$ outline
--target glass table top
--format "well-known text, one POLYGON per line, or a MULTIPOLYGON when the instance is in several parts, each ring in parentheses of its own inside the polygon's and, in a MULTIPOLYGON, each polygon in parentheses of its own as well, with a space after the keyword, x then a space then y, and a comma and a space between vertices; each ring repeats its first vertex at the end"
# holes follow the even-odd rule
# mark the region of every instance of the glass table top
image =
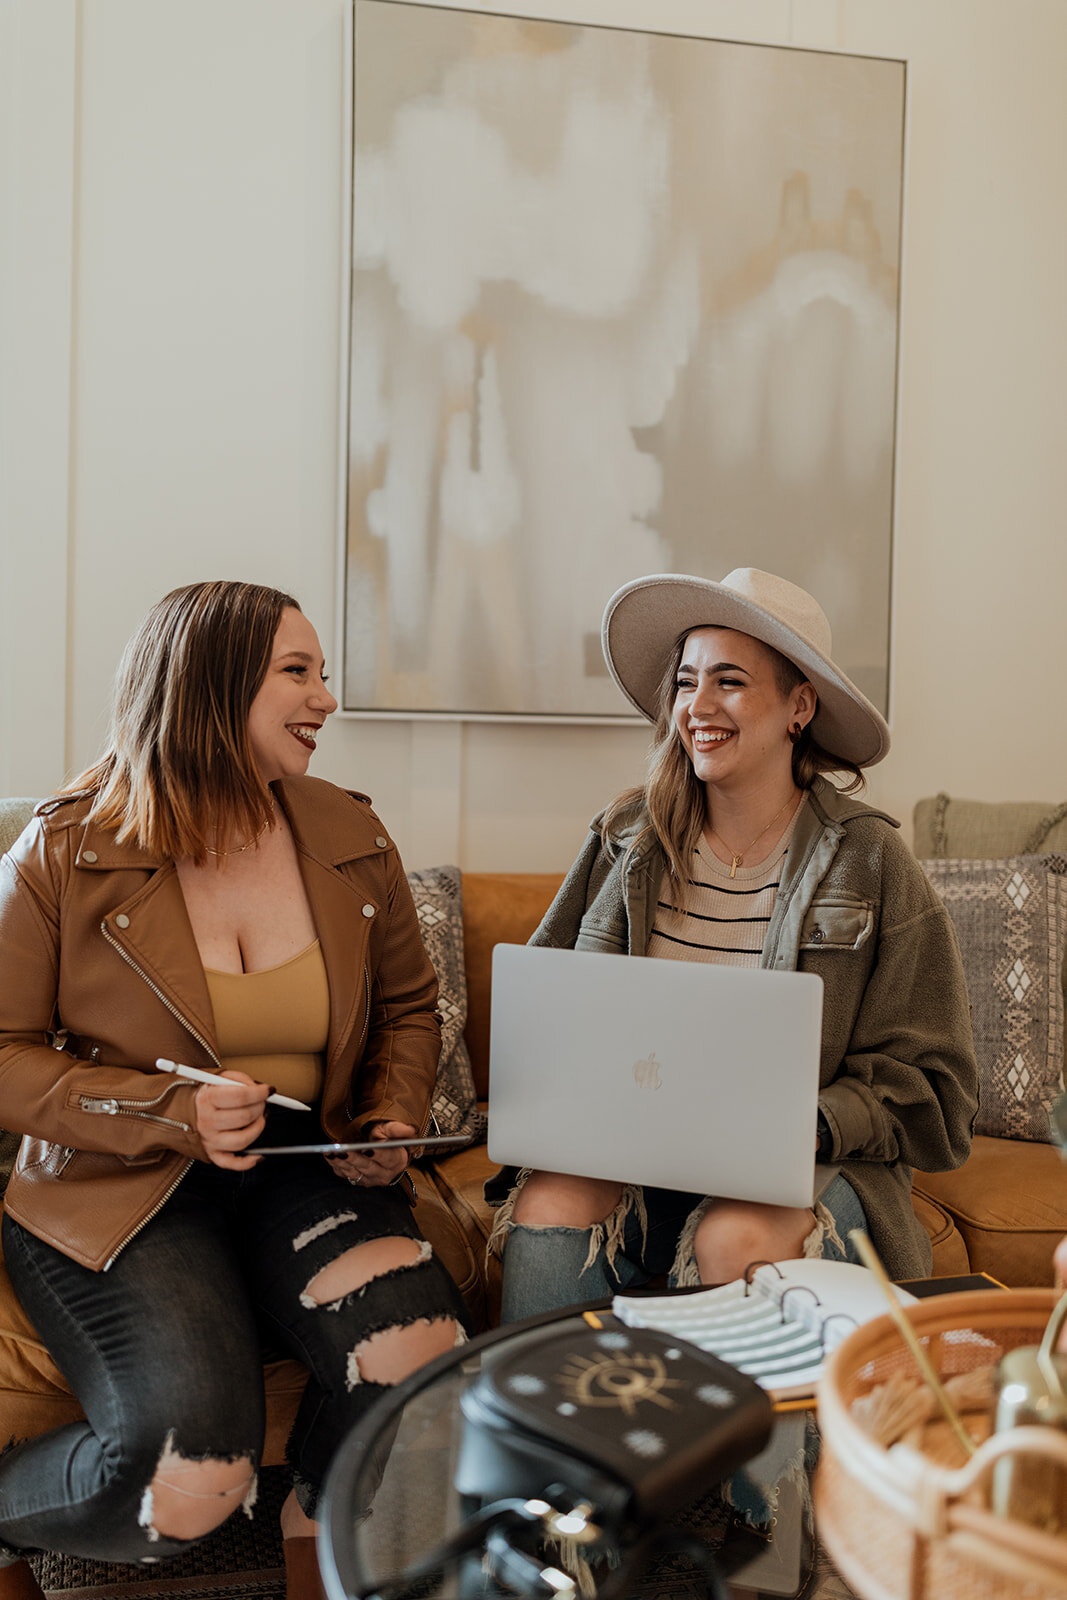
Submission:
MULTIPOLYGON (((339 1451, 323 1495, 320 1559, 329 1600, 382 1595, 388 1600, 495 1600, 540 1592, 589 1600, 626 1596, 638 1600, 694 1600, 703 1595, 809 1597, 813 1554, 810 1481, 818 1445, 812 1413, 797 1409, 777 1415, 767 1446, 728 1480, 694 1499, 680 1491, 676 1510, 663 1521, 679 1534, 672 1547, 641 1552, 603 1540, 589 1549, 559 1530, 547 1535, 537 1515, 517 1512, 519 1532, 506 1532, 498 1519, 489 1529, 489 1554, 484 1536, 469 1551, 442 1562, 438 1553, 448 1540, 456 1544, 500 1494, 463 1494, 456 1482, 471 1484, 471 1424, 459 1403, 489 1361, 527 1335, 535 1338, 549 1321, 560 1330, 585 1328, 581 1316, 542 1318, 516 1329, 494 1330, 427 1367, 383 1398, 339 1451), (709 1548, 723 1582, 718 1588, 692 1557, 709 1548), (537 1574, 547 1569, 558 1576, 543 1580, 537 1574), (403 1576, 421 1568, 421 1574, 404 1583, 403 1576), (518 1562, 508 1552, 513 1545, 521 1550, 518 1562)), ((565 1512, 572 1507, 557 1493, 544 1496, 565 1512)), ((526 1485, 522 1494, 539 1498, 537 1486, 526 1485)), ((605 1327, 623 1326, 601 1311, 605 1327)))

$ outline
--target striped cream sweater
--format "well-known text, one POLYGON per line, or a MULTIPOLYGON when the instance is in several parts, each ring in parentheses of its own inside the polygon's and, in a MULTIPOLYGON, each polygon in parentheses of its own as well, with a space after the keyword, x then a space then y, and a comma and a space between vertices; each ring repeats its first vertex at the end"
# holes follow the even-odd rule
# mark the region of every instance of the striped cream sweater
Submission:
POLYGON ((715 963, 735 967, 758 967, 780 880, 782 865, 796 826, 796 813, 785 833, 765 859, 749 867, 739 867, 732 879, 728 865, 721 862, 703 838, 699 841, 693 855, 693 872, 686 889, 684 905, 680 905, 675 883, 666 871, 661 880, 654 923, 647 950, 649 956, 715 963))

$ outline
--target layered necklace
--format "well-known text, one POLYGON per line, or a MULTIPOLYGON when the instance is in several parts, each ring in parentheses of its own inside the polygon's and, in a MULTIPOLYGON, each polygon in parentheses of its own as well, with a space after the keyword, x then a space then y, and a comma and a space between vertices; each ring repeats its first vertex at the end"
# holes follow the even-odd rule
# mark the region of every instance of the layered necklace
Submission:
POLYGON ((744 866, 744 857, 769 831, 791 806, 798 805, 803 796, 793 794, 755 837, 738 852, 734 852, 709 825, 706 830, 709 839, 717 839, 720 845, 731 857, 729 877, 733 879, 738 868, 744 866))

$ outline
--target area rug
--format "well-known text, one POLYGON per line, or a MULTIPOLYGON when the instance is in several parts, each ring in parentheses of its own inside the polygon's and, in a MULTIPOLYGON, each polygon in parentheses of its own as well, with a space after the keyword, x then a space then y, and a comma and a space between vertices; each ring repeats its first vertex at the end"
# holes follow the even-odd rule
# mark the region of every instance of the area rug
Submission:
MULTIPOLYGON (((238 1514, 187 1555, 153 1567, 95 1562, 51 1555, 33 1558, 34 1570, 46 1594, 60 1596, 62 1600, 284 1600, 285 1584, 278 1516, 289 1487, 286 1469, 274 1466, 261 1472, 259 1495, 252 1520, 238 1514)), ((663 1561, 635 1587, 636 1600, 697 1600, 707 1592, 686 1561, 663 1561)), ((815 1563, 801 1591, 802 1600, 854 1600, 837 1573, 823 1548, 818 1544, 815 1563)), ((421 1589, 427 1595, 438 1591, 432 1582, 421 1589)))
POLYGON ((262 1469, 258 1496, 252 1519, 238 1513, 186 1555, 151 1566, 98 1562, 50 1554, 32 1558, 33 1569, 46 1594, 62 1595, 62 1600, 149 1600, 153 1597, 171 1597, 175 1600, 284 1600, 285 1585, 279 1514, 290 1484, 286 1470, 281 1466, 262 1469))

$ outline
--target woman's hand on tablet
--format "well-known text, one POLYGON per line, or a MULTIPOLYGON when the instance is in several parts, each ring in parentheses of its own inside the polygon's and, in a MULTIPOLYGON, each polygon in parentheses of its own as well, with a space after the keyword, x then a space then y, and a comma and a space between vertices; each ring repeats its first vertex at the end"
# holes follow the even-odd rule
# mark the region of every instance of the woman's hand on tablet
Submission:
MULTIPOLYGON (((384 1150, 378 1155, 361 1152, 350 1152, 343 1155, 325 1157, 336 1172, 355 1184, 368 1187, 389 1185, 397 1179, 408 1165, 409 1150, 392 1148, 384 1150)), ((370 1139, 416 1138, 419 1130, 411 1125, 395 1121, 372 1123, 365 1134, 370 1139)))

